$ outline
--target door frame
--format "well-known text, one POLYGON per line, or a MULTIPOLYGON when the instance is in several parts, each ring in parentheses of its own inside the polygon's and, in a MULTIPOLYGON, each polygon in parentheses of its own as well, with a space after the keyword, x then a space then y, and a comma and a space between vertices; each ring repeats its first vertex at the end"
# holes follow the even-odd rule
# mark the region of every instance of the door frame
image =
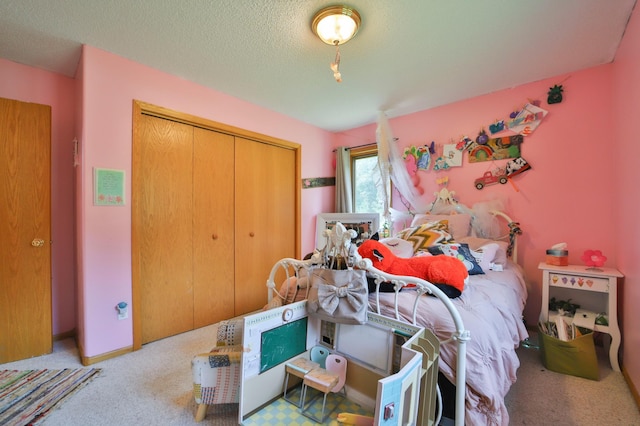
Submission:
POLYGON ((301 253, 301 191, 302 187, 301 176, 301 145, 296 143, 258 133, 188 114, 172 110, 134 99, 133 103, 132 126, 132 144, 131 235, 132 281, 132 308, 131 312, 133 328, 133 350, 139 350, 142 346, 142 325, 143 319, 136 308, 141 305, 141 283, 140 256, 137 248, 140 241, 137 219, 140 215, 140 206, 135 195, 143 185, 136 169, 136 165, 140 163, 141 125, 141 116, 147 115, 182 123, 251 140, 295 151, 295 174, 296 178, 295 187, 295 257, 300 259, 301 253))

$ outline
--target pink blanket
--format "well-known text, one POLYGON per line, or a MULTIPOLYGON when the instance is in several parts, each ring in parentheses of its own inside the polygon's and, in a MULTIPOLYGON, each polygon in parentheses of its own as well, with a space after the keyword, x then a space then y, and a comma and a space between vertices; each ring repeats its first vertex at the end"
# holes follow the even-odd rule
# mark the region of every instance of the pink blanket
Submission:
MULTIPOLYGON (((521 317, 527 298, 526 285, 519 267, 511 263, 502 272, 489 271, 485 274, 472 275, 461 296, 453 301, 463 320, 465 329, 470 331, 471 340, 467 342, 466 395, 466 412, 465 425, 509 425, 509 416, 503 399, 516 379, 516 372, 520 364, 515 350, 528 334, 521 317)), ((431 330, 441 341, 449 339, 455 330, 453 322, 446 308, 436 297, 422 296, 418 306, 417 323, 431 330)), ((456 365, 455 342, 441 344, 439 370, 454 384, 456 365)), ((410 322, 415 295, 410 289, 404 289, 399 295, 399 310, 402 317, 410 322)), ((381 314, 394 317, 394 293, 380 293, 381 314)), ((370 295, 370 303, 375 306, 375 296, 370 295)))

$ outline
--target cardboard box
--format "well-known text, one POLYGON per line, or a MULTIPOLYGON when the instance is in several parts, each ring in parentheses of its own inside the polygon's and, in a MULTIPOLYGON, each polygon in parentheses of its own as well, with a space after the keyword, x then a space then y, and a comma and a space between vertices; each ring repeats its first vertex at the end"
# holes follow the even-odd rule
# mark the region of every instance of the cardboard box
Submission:
POLYGON ((563 341, 548 335, 539 330, 541 352, 543 364, 548 370, 593 380, 599 380, 599 370, 597 356, 593 339, 593 332, 588 333, 568 341, 563 341))
POLYGON ((556 266, 568 266, 568 250, 553 250, 549 249, 551 250, 546 250, 546 259, 545 263, 556 266))

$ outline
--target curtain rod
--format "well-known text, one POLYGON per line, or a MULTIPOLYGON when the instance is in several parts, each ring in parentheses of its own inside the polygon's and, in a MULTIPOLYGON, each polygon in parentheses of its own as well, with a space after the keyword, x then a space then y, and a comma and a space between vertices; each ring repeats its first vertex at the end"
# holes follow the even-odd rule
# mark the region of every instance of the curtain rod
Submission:
MULTIPOLYGON (((372 142, 370 143, 364 144, 351 147, 346 147, 344 148, 348 150, 355 149, 369 146, 373 146, 377 144, 376 142, 372 142)), ((397 138, 393 138, 394 141, 396 141, 399 139, 397 138)), ((335 152, 338 150, 336 149, 335 149, 331 152, 335 152)))
MULTIPOLYGON (((355 146, 351 147, 345 147, 345 149, 349 150, 363 147, 372 146, 376 145, 376 142, 372 142, 374 143, 369 143, 355 146)), ((334 149, 333 152, 337 152, 337 149, 334 149)))

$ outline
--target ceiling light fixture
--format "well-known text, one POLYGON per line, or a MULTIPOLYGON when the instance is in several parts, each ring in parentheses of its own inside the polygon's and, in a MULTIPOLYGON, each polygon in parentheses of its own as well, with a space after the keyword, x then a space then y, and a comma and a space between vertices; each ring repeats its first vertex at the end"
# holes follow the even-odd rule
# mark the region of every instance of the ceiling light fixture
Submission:
POLYGON ((339 45, 344 44, 355 36, 360 26, 361 20, 359 13, 356 10, 346 6, 331 6, 318 11, 312 19, 312 30, 324 43, 336 46, 336 56, 334 62, 329 65, 337 82, 342 81, 339 69, 340 58, 339 45))

